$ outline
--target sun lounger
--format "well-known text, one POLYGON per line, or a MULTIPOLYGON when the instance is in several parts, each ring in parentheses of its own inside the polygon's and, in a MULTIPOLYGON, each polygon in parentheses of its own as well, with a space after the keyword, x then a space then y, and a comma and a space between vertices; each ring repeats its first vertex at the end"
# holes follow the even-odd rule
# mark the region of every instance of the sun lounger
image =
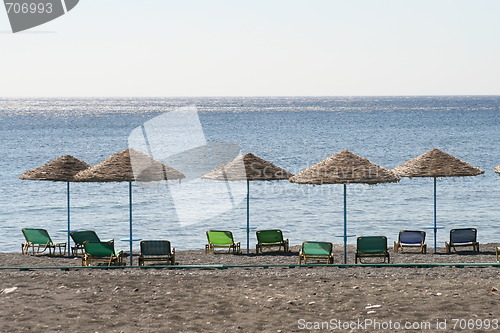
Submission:
POLYGON ((262 253, 264 247, 274 247, 278 246, 278 252, 283 247, 284 252, 289 252, 289 244, 288 239, 284 239, 283 236, 282 231, 277 229, 272 230, 260 230, 256 232, 257 241, 256 248, 256 253, 262 253))
POLYGON ((479 242, 477 242, 477 229, 473 228, 462 228, 458 229, 452 229, 450 232, 450 241, 445 243, 446 253, 450 253, 452 248, 456 251, 456 247, 467 247, 472 246, 473 250, 479 252, 479 242))
POLYGON ((318 263, 333 264, 334 260, 333 253, 333 244, 329 242, 306 241, 302 243, 301 249, 299 252, 299 265, 302 264, 302 260, 306 265, 310 261, 314 261, 318 263))
POLYGON ((231 231, 215 230, 209 230, 206 232, 208 243, 205 247, 205 252, 207 253, 211 252, 214 253, 216 248, 223 248, 228 249, 228 253, 240 253, 240 242, 234 242, 233 236, 231 231))
POLYGON ((59 256, 66 252, 66 243, 54 243, 51 238, 47 231, 43 229, 23 228, 22 231, 26 241, 22 245, 22 254, 28 254, 31 247, 32 251, 32 254, 39 254, 45 252, 47 249, 49 255, 55 255, 55 249, 59 249, 59 256))
POLYGON ((357 247, 355 257, 355 263, 357 264, 359 258, 360 263, 363 263, 361 258, 383 258, 384 264, 387 257, 387 263, 390 263, 390 256, 387 247, 387 238, 384 236, 367 236, 363 237, 357 237, 357 247))
POLYGON ((122 251, 116 252, 114 248, 114 242, 89 242, 85 241, 84 244, 84 248, 85 252, 82 261, 82 266, 91 266, 94 262, 99 264, 104 264, 108 266, 114 265, 119 266, 123 265, 122 251))
POLYGON ((399 232, 398 241, 394 243, 394 252, 397 254, 400 248, 403 253, 404 248, 415 248, 419 250, 419 252, 423 254, 426 253, 427 246, 425 243, 426 232, 422 231, 404 230, 399 232))
POLYGON ((74 256, 78 256, 80 251, 81 255, 85 254, 84 253, 84 245, 83 245, 85 241, 92 242, 99 242, 101 241, 95 232, 90 230, 85 230, 87 231, 75 231, 70 233, 71 237, 73 240, 75 244, 75 246, 71 247, 73 257, 74 256))
POLYGON ((141 252, 138 261, 140 266, 144 266, 146 261, 151 262, 162 262, 168 265, 175 265, 175 249, 171 248, 170 242, 166 240, 144 240, 140 242, 141 252))

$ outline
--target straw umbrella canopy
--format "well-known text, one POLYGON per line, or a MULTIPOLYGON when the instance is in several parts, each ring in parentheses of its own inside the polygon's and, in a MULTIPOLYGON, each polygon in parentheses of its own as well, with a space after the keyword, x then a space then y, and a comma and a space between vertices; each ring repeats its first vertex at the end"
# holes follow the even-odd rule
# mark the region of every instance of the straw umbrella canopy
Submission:
POLYGON ((246 195, 247 217, 246 233, 247 235, 247 254, 250 252, 249 245, 250 221, 249 200, 250 187, 249 185, 250 181, 261 181, 284 180, 289 179, 293 174, 278 166, 251 153, 246 153, 202 175, 201 178, 223 181, 247 181, 247 197, 246 195))
POLYGON ((74 177, 76 181, 87 182, 129 182, 129 234, 130 256, 130 266, 133 262, 132 245, 133 240, 132 215, 132 182, 137 181, 146 182, 166 180, 178 180, 186 177, 181 172, 162 163, 139 151, 129 148, 116 153, 103 161, 85 170, 80 172, 74 177))
POLYGON ((74 177, 77 173, 90 167, 90 165, 70 155, 64 155, 41 166, 26 172, 20 175, 19 178, 25 180, 54 181, 67 182, 67 241, 68 257, 70 254, 70 233, 71 229, 70 214, 70 182, 74 181, 74 177))
POLYGON ((500 174, 500 165, 498 166, 496 166, 494 170, 495 172, 500 174))
POLYGON ((348 150, 343 150, 310 167, 306 168, 290 178, 290 182, 305 184, 319 185, 332 184, 343 184, 344 188, 344 232, 343 236, 344 242, 344 265, 347 261, 347 185, 353 183, 372 184, 397 182, 401 179, 393 172, 369 161, 368 159, 361 157, 348 150))
POLYGON ((437 229, 440 229, 437 225, 436 192, 436 179, 442 177, 457 177, 476 176, 484 173, 484 171, 465 162, 453 156, 438 149, 431 149, 425 153, 410 160, 394 168, 393 171, 402 177, 430 177, 434 178, 434 225, 432 228, 434 231, 434 253, 437 253, 437 229))

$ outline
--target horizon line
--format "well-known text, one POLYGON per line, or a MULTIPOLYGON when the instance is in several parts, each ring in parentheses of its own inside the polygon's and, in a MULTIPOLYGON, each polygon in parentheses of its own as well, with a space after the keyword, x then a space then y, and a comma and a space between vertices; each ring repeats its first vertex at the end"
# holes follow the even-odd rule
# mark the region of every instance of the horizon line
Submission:
POLYGON ((436 95, 428 94, 416 94, 414 95, 210 95, 202 96, 204 95, 180 96, 124 96, 120 95, 116 96, 98 96, 100 95, 94 96, 12 96, 6 97, 0 96, 0 99, 76 99, 112 98, 121 99, 145 98, 154 99, 165 99, 188 98, 343 98, 366 97, 498 97, 500 94, 434 94, 436 95))

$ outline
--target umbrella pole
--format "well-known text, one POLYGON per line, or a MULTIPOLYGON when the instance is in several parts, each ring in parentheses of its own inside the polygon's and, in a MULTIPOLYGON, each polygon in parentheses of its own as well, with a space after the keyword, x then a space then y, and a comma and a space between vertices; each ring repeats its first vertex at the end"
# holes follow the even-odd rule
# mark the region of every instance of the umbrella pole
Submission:
POLYGON ((249 219, 250 221, 249 203, 249 198, 250 192, 249 185, 249 181, 247 178, 247 213, 247 222, 246 233, 247 239, 246 237, 247 243, 247 254, 251 253, 250 252, 249 247, 249 240, 250 224, 249 219))
POLYGON ((133 256, 132 249, 133 245, 132 240, 132 183, 133 182, 129 181, 129 236, 130 256, 130 266, 134 265, 133 264, 133 256))
POLYGON ((344 264, 347 264, 347 186, 348 185, 344 184, 344 238, 344 264))
POLYGON ((70 255, 70 212, 70 183, 68 180, 67 185, 67 248, 68 258, 70 255))
POLYGON ((434 254, 438 253, 437 252, 437 206, 436 208, 437 202, 437 198, 436 200, 437 195, 436 194, 437 190, 436 181, 436 177, 434 177, 434 254))

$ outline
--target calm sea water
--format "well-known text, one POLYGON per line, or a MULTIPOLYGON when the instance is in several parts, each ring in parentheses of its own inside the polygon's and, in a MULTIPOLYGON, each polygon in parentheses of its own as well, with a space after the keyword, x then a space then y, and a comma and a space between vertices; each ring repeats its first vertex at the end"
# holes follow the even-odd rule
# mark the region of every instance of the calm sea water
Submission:
MULTIPOLYGON (((384 167, 392 168, 432 148, 438 148, 485 170, 485 174, 476 177, 446 178, 438 180, 438 223, 445 228, 438 233, 438 244, 442 246, 452 227, 477 227, 480 242, 500 242, 500 176, 493 172, 494 165, 500 165, 500 96, 468 97, 383 97, 247 98, 135 99, 0 99, 0 136, 2 144, 0 159, 0 252, 18 252, 23 239, 21 227, 38 227, 47 229, 55 241, 65 241, 66 235, 58 230, 66 229, 66 183, 18 180, 20 174, 65 154, 70 154, 94 165, 112 154, 126 148, 128 136, 134 128, 155 117, 183 106, 194 105, 198 108, 200 119, 207 141, 236 143, 246 152, 251 152, 294 173, 344 149, 348 149, 384 167)), ((306 240, 323 240, 341 244, 343 239, 335 237, 343 232, 343 194, 341 185, 312 186, 293 184, 286 182, 252 182, 251 187, 251 224, 258 228, 281 228, 294 245, 306 240)), ((398 184, 348 185, 348 233, 359 235, 386 235, 392 243, 401 229, 423 229, 433 224, 433 179, 404 179, 398 184)), ((174 203, 168 191, 134 185, 134 236, 145 239, 169 239, 177 249, 202 249, 205 243, 205 229, 222 228, 232 230, 237 240, 245 241, 246 206, 244 201, 237 204, 235 208, 214 217, 193 224, 179 223, 174 203)), ((128 237, 128 183, 76 183, 71 186, 72 227, 78 229, 94 229, 104 239, 114 238, 122 249, 128 249, 128 243, 118 241, 128 237)), ((191 210, 197 214, 204 212, 194 202, 191 210)), ((255 237, 252 233, 251 246, 255 245, 255 237)), ((429 230, 428 243, 433 239, 429 230)))

